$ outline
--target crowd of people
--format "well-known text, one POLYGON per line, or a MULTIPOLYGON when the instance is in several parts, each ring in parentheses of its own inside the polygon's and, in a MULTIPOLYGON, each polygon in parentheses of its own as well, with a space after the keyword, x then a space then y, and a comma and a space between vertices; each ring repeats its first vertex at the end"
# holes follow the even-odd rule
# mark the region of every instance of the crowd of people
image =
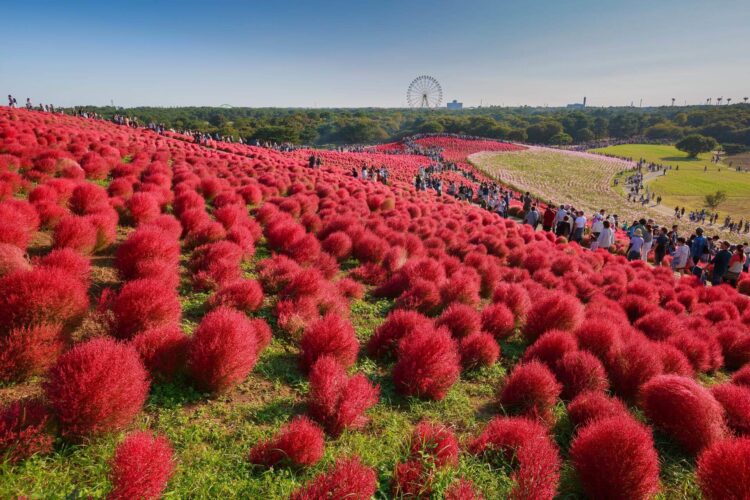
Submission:
MULTIPOLYGON (((358 171, 356 167, 352 167, 351 173, 352 177, 359 178, 364 181, 371 181, 380 182, 386 185, 388 184, 389 172, 385 165, 381 165, 379 168, 373 166, 363 165, 359 171, 358 171)), ((315 156, 311 155, 309 164, 310 168, 318 168, 320 165, 320 157, 314 160, 315 156)))

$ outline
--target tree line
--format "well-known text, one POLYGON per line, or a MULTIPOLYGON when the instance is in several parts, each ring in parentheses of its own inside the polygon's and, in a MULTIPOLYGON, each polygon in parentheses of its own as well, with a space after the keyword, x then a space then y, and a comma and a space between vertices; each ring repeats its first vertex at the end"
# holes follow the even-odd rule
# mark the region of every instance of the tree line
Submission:
POLYGON ((94 111, 108 118, 117 113, 137 117, 144 122, 162 123, 169 128, 198 131, 253 140, 321 145, 379 143, 418 133, 453 133, 532 143, 557 145, 580 144, 609 139, 620 140, 643 139, 653 141, 674 142, 694 134, 710 137, 732 152, 750 149, 750 104, 735 105, 643 108, 621 107, 576 109, 523 107, 518 108, 488 107, 459 110, 422 110, 377 108, 331 109, 179 107, 173 108, 139 107, 125 109, 112 107, 82 107, 88 111, 94 111))

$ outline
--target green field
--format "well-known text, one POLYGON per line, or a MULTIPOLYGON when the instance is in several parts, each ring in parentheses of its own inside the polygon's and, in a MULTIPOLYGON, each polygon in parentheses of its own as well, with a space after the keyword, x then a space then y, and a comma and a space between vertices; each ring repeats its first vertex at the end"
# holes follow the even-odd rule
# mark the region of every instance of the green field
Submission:
POLYGON ((704 195, 722 190, 727 193, 728 199, 718 210, 721 216, 728 214, 737 219, 746 219, 750 214, 750 173, 739 173, 722 163, 713 165, 710 153, 700 155, 696 158, 690 158, 672 146, 658 145, 632 144, 614 146, 592 150, 596 152, 631 158, 637 161, 640 158, 664 165, 679 166, 679 170, 672 169, 666 176, 657 176, 646 182, 650 190, 663 197, 662 205, 671 209, 676 206, 685 207, 687 211, 704 208, 704 195), (707 166, 707 172, 703 171, 707 166))

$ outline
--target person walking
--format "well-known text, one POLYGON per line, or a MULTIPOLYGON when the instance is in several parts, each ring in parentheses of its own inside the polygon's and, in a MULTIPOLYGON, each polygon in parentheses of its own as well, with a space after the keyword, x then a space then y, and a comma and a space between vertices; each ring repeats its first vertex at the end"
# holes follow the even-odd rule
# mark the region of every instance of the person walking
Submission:
POLYGON ((582 242, 586 224, 587 220, 585 216, 583 211, 578 211, 576 217, 574 221, 574 231, 572 241, 576 241, 580 244, 582 242))
POLYGON ((721 244, 721 248, 713 258, 711 262, 713 265, 713 270, 711 276, 711 284, 716 286, 722 283, 723 279, 729 268, 729 263, 732 258, 732 254, 730 250, 730 243, 724 240, 721 244))
POLYGON ((643 234, 640 229, 636 229, 633 234, 630 240, 630 244, 627 253, 627 260, 629 261, 638 260, 642 258, 642 252, 644 241, 643 234))
POLYGON ((702 228, 697 228, 690 249, 694 265, 698 264, 703 256, 708 250, 708 244, 706 239, 703 235, 703 231, 702 228))
POLYGON ((535 205, 533 205, 530 210, 526 214, 524 218, 524 223, 529 225, 536 229, 539 222, 539 213, 537 210, 535 205))
POLYGON ((553 225, 556 218, 556 212, 551 204, 547 206, 547 207, 543 215, 542 225, 543 231, 550 231, 553 229, 553 225))
POLYGON ((683 273, 687 271, 687 267, 690 254, 690 248, 687 246, 685 237, 678 237, 676 247, 673 255, 672 266, 673 271, 679 273, 683 273))
POLYGON ((592 242, 591 249, 593 252, 600 248, 607 250, 614 244, 614 231, 612 230, 610 222, 607 220, 602 221, 602 229, 599 233, 597 239, 592 242))
POLYGON ((642 253, 642 260, 647 263, 648 260, 648 256, 653 244, 654 237, 653 230, 652 226, 650 224, 646 224, 645 228, 645 232, 643 234, 644 243, 642 253))
POLYGON ((668 235, 668 231, 666 227, 662 227, 659 234, 655 239, 654 256, 654 261, 656 266, 661 266, 664 258, 669 250, 670 240, 668 235))
POLYGON ((736 287, 738 281, 743 269, 746 258, 743 245, 737 245, 733 254, 729 262, 729 267, 724 276, 724 281, 728 283, 733 287, 736 287))

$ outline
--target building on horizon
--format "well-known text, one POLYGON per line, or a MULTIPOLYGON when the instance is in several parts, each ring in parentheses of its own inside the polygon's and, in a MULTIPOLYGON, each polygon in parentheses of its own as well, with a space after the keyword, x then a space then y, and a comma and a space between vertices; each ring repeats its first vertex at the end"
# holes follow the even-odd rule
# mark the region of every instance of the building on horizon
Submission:
POLYGON ((463 103, 459 102, 455 99, 452 101, 447 103, 447 109, 452 110, 461 110, 463 107, 463 103))
POLYGON ((586 106, 586 104, 587 99, 584 95, 582 103, 578 103, 568 104, 565 108, 572 109, 584 109, 586 106))

